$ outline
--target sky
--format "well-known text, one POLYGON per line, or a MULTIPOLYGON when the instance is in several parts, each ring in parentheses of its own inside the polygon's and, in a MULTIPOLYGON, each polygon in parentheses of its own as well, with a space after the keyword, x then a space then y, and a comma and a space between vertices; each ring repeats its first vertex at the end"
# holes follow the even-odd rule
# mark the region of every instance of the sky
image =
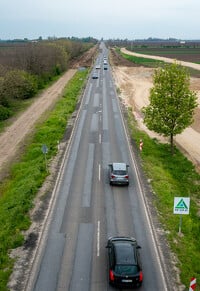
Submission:
POLYGON ((93 37, 99 39, 126 39, 130 40, 150 38, 149 37, 166 39, 173 38, 185 40, 200 39, 200 0, 0 0, 0 39, 22 39, 26 38, 31 39, 54 37, 93 37))

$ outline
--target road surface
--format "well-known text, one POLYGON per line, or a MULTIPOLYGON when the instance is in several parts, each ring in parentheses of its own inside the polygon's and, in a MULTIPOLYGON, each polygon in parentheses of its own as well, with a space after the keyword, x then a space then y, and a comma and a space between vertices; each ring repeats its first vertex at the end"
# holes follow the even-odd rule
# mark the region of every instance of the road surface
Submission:
POLYGON ((144 282, 141 291, 158 291, 179 290, 172 285, 171 274, 168 269, 167 255, 162 252, 161 243, 158 239, 150 215, 145 196, 144 189, 137 163, 131 151, 114 85, 110 68, 107 71, 103 70, 103 56, 109 54, 103 45, 103 53, 99 54, 96 64, 101 64, 101 69, 98 70, 99 79, 89 79, 74 129, 55 187, 50 211, 40 240, 40 244, 25 289, 27 291, 56 291, 68 290, 72 291, 89 290, 93 291, 114 290, 108 283, 108 275, 106 249, 107 239, 111 236, 132 236, 136 238, 141 246, 141 256, 143 264, 144 282), (129 187, 110 187, 108 179, 108 166, 109 162, 124 162, 129 164, 130 183, 129 187))

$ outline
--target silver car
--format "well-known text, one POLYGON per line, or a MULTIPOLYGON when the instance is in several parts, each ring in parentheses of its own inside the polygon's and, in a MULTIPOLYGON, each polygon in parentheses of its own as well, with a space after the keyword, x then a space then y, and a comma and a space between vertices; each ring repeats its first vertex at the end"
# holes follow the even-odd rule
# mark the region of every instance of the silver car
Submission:
POLYGON ((129 185, 129 181, 128 168, 130 166, 125 163, 122 163, 114 162, 116 163, 109 164, 109 177, 110 185, 129 185))

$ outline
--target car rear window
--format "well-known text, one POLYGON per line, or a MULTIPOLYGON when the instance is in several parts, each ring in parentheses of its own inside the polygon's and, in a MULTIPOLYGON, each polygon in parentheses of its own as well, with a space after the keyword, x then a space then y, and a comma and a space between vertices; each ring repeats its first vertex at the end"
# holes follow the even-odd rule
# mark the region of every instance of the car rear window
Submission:
POLYGON ((134 265, 116 265, 115 268, 115 273, 119 275, 133 275, 137 274, 139 270, 138 271, 138 266, 134 265))
POLYGON ((116 175, 122 175, 120 176, 125 175, 126 175, 126 171, 122 170, 115 170, 112 172, 116 175))

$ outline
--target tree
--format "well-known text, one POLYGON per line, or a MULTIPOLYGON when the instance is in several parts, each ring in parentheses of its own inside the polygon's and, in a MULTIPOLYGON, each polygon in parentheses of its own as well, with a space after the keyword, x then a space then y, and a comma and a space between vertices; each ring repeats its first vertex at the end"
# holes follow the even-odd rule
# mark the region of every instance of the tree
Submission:
POLYGON ((191 91, 189 87, 190 83, 189 73, 186 69, 175 62, 176 63, 171 64, 167 64, 164 68, 158 68, 155 72, 153 78, 154 83, 154 87, 150 91, 150 104, 146 107, 143 108, 144 118, 144 122, 150 130, 152 130, 158 133, 163 136, 170 137, 171 152, 173 155, 174 151, 173 139, 175 135, 179 134, 187 127, 193 122, 193 118, 194 110, 197 106, 197 97, 195 92, 191 91))

